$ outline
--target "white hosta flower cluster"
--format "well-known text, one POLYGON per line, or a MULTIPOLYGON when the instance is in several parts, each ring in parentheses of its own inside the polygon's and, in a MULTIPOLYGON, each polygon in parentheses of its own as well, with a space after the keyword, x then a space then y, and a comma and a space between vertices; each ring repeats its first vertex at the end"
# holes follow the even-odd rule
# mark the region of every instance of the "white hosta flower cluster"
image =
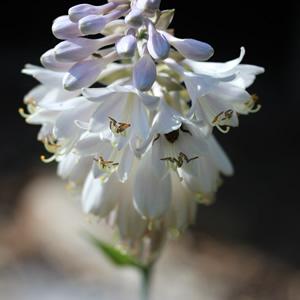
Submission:
POLYGON ((174 10, 159 11, 160 0, 113 0, 103 5, 97 6, 82 4, 71 8, 68 15, 59 17, 54 21, 52 29, 55 36, 62 41, 55 48, 48 51, 41 57, 42 67, 27 65, 23 72, 35 78, 41 83, 25 97, 28 112, 20 110, 28 123, 42 125, 38 138, 52 155, 48 158, 42 157, 43 161, 48 162, 56 160, 58 164, 58 174, 81 192, 83 210, 107 219, 116 224, 123 240, 137 241, 147 237, 157 240, 155 233, 160 232, 163 236, 170 227, 182 232, 194 220, 197 201, 207 203, 212 201, 221 181, 220 174, 229 175, 233 173, 232 165, 213 135, 214 126, 224 133, 238 124, 238 117, 258 110, 257 97, 249 94, 246 90, 253 82, 256 76, 264 71, 261 67, 240 64, 246 51, 242 48, 239 58, 223 63, 203 62, 213 56, 213 48, 206 43, 190 39, 177 39, 168 28, 173 18, 174 10))

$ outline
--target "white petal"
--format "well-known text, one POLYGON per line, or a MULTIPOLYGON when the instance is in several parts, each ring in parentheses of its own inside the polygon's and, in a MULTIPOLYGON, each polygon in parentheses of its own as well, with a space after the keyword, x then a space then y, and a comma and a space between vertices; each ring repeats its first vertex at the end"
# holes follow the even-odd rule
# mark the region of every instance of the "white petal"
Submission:
POLYGON ((232 164, 228 157, 217 141, 212 135, 208 140, 208 145, 211 158, 214 163, 219 170, 224 174, 228 176, 232 175, 234 172, 232 164))
POLYGON ((81 155, 84 156, 95 155, 98 153, 99 153, 101 142, 99 135, 95 134, 89 134, 85 137, 80 139, 75 146, 76 151, 81 155))
POLYGON ((147 229, 147 222, 144 220, 142 218, 135 209, 133 205, 131 192, 129 189, 128 184, 123 184, 123 188, 121 194, 122 195, 120 199, 119 204, 117 218, 117 223, 119 230, 121 236, 123 240, 127 240, 134 241, 141 238, 144 234, 147 229))
POLYGON ((137 99, 133 109, 132 116, 132 129, 136 135, 137 135, 144 140, 146 139, 149 133, 149 123, 147 114, 145 109, 141 102, 137 99))
POLYGON ((119 165, 117 173, 118 175, 119 180, 122 182, 124 182, 128 180, 129 173, 131 169, 134 157, 132 152, 129 146, 128 146, 124 149, 123 153, 122 158, 119 165))
POLYGON ((92 116, 90 122, 90 130, 94 132, 98 131, 103 129, 103 126, 108 127, 110 122, 109 116, 110 117, 119 119, 120 117, 116 115, 116 111, 118 113, 117 114, 122 112, 122 108, 124 104, 125 101, 119 101, 121 100, 119 96, 120 95, 116 93, 112 94, 107 97, 105 102, 104 102, 100 105, 92 116))
POLYGON ((56 120, 54 133, 57 138, 70 138, 75 135, 79 134, 82 130, 78 127, 76 126, 75 121, 78 120, 84 121, 88 120, 93 112, 94 112, 95 108, 94 104, 87 102, 86 104, 82 105, 76 109, 69 110, 62 113, 61 114, 57 120, 56 120))
POLYGON ((57 171, 58 175, 63 179, 67 179, 70 175, 73 169, 78 162, 80 158, 79 156, 71 152, 63 157, 64 158, 60 160, 57 171))
POLYGON ((199 74, 206 74, 208 75, 217 77, 228 76, 228 73, 234 73, 235 69, 241 62, 244 57, 245 53, 245 48, 241 47, 240 53, 239 57, 233 60, 224 63, 204 62, 198 62, 191 60, 187 59, 183 62, 193 69, 193 71, 199 74))
POLYGON ((113 174, 106 183, 102 183, 100 179, 95 179, 91 172, 87 178, 83 188, 82 199, 82 206, 85 213, 92 213, 103 217, 107 216, 110 212, 115 206, 118 200, 119 195, 118 182, 113 174))
POLYGON ((158 97, 152 96, 145 93, 142 93, 138 91, 137 94, 138 95, 140 99, 148 109, 152 110, 156 109, 158 104, 159 104, 160 98, 158 97))
POLYGON ((56 87, 61 85, 62 84, 62 80, 64 76, 64 73, 51 71, 40 67, 28 64, 27 64, 23 70, 22 69, 22 73, 33 76, 35 78, 43 84, 48 85, 46 86, 56 87))
POLYGON ((151 164, 151 157, 148 155, 141 160, 136 175, 133 192, 134 202, 135 207, 140 214, 145 217, 150 219, 154 219, 162 217, 166 213, 169 208, 171 199, 171 184, 170 175, 165 176, 163 179, 159 178, 152 172, 151 164))

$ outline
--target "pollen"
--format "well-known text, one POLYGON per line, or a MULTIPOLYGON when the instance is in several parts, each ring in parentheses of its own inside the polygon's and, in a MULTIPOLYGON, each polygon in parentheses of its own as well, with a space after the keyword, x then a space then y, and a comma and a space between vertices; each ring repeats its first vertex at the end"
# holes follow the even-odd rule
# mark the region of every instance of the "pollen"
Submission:
POLYGON ((212 123, 215 124, 219 124, 226 121, 231 119, 233 115, 234 111, 230 109, 230 110, 225 111, 220 113, 213 119, 212 123))
POLYGON ((115 163, 114 161, 110 160, 106 160, 102 157, 104 156, 99 156, 99 158, 94 158, 94 160, 97 164, 100 169, 102 170, 111 171, 115 170, 116 167, 119 166, 119 163, 115 163))
POLYGON ((126 134, 126 130, 131 127, 131 124, 127 123, 125 123, 119 122, 114 119, 111 117, 109 117, 110 122, 109 123, 110 130, 115 134, 127 135, 126 134))

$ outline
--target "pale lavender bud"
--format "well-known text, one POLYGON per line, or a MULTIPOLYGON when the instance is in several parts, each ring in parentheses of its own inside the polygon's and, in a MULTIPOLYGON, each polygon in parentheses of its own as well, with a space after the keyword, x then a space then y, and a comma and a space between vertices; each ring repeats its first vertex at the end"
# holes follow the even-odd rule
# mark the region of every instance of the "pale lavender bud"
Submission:
POLYGON ((209 59, 214 53, 214 49, 208 44, 197 40, 191 39, 180 39, 173 36, 165 32, 163 33, 168 40, 170 44, 174 47, 185 57, 192 60, 199 61, 204 61, 209 59))
POLYGON ((61 16, 54 20, 52 27, 52 31, 55 37, 62 40, 67 39, 78 37, 82 35, 78 28, 78 24, 71 22, 68 16, 61 16))
POLYGON ((151 88, 154 83, 156 79, 156 66, 153 60, 150 56, 149 54, 144 54, 144 55, 135 65, 133 71, 133 83, 136 88, 141 91, 147 91, 151 88))
POLYGON ((82 60, 86 58, 95 52, 100 48, 111 44, 115 42, 121 35, 113 35, 99 39, 93 39, 79 38, 71 39, 67 41, 64 41, 60 43, 54 48, 55 52, 56 60, 63 62, 74 62, 82 60))
POLYGON ((162 0, 137 0, 136 3, 136 7, 142 10, 147 12, 151 12, 156 10, 159 9, 161 1, 162 0))
POLYGON ((138 27, 142 26, 144 21, 143 12, 142 10, 136 8, 132 8, 132 9, 129 13, 125 18, 125 23, 133 27, 138 27))
POLYGON ((116 44, 116 50, 119 56, 122 57, 132 57, 134 54, 137 46, 137 42, 136 37, 132 36, 134 35, 129 34, 120 39, 116 44))
POLYGON ((99 75, 106 65, 101 59, 93 59, 89 60, 83 61, 74 65, 65 76, 63 79, 63 85, 66 90, 71 91, 80 89, 84 87, 88 87, 94 83, 97 79, 99 75))
POLYGON ((149 34, 147 45, 148 50, 151 56, 155 59, 164 59, 168 57, 170 49, 170 45, 166 38, 156 30, 152 22, 148 22, 148 36, 149 34))
POLYGON ((116 10, 104 16, 92 15, 90 15, 83 18, 79 21, 79 28, 82 34, 86 35, 97 34, 101 32, 108 23, 112 21, 121 17, 127 11, 125 10, 116 10))
POLYGON ((59 72, 63 72, 67 71, 71 68, 73 64, 71 63, 63 63, 56 60, 54 49, 51 49, 49 50, 41 56, 41 62, 44 67, 50 70, 59 72))
POLYGON ((72 22, 77 22, 81 19, 89 15, 96 15, 105 14, 112 10, 113 9, 118 6, 118 4, 113 2, 111 2, 104 5, 98 6, 96 6, 88 4, 81 4, 74 6, 69 9, 69 17, 72 22))
POLYGON ((72 67, 64 77, 63 81, 63 85, 66 90, 72 91, 80 89, 86 87, 90 86, 96 82, 98 77, 105 67, 109 63, 117 59, 118 57, 116 53, 112 53, 101 59, 91 59, 79 62, 72 67))

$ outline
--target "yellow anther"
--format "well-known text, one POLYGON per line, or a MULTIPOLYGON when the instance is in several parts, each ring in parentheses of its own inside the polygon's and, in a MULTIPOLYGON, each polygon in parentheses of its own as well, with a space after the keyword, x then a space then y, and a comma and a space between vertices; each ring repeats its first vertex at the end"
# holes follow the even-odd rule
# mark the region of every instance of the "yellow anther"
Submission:
POLYGON ((99 167, 104 170, 107 169, 111 169, 112 167, 116 167, 120 164, 119 163, 115 163, 115 162, 110 160, 106 160, 101 156, 98 158, 94 158, 94 161, 96 161, 99 167))
POLYGON ((181 152, 180 152, 177 158, 175 157, 168 157, 160 159, 163 161, 167 161, 175 165, 177 169, 182 167, 184 162, 188 163, 200 157, 197 156, 192 158, 188 158, 187 155, 181 152))
POLYGON ((110 128, 113 133, 120 134, 125 133, 126 130, 130 127, 131 127, 131 124, 127 123, 125 123, 119 122, 114 119, 111 117, 109 117, 110 122, 109 124, 110 128))
POLYGON ((212 122, 214 124, 218 124, 222 122, 222 121, 226 121, 232 118, 234 111, 230 109, 226 111, 220 113, 216 116, 215 117, 212 122))

